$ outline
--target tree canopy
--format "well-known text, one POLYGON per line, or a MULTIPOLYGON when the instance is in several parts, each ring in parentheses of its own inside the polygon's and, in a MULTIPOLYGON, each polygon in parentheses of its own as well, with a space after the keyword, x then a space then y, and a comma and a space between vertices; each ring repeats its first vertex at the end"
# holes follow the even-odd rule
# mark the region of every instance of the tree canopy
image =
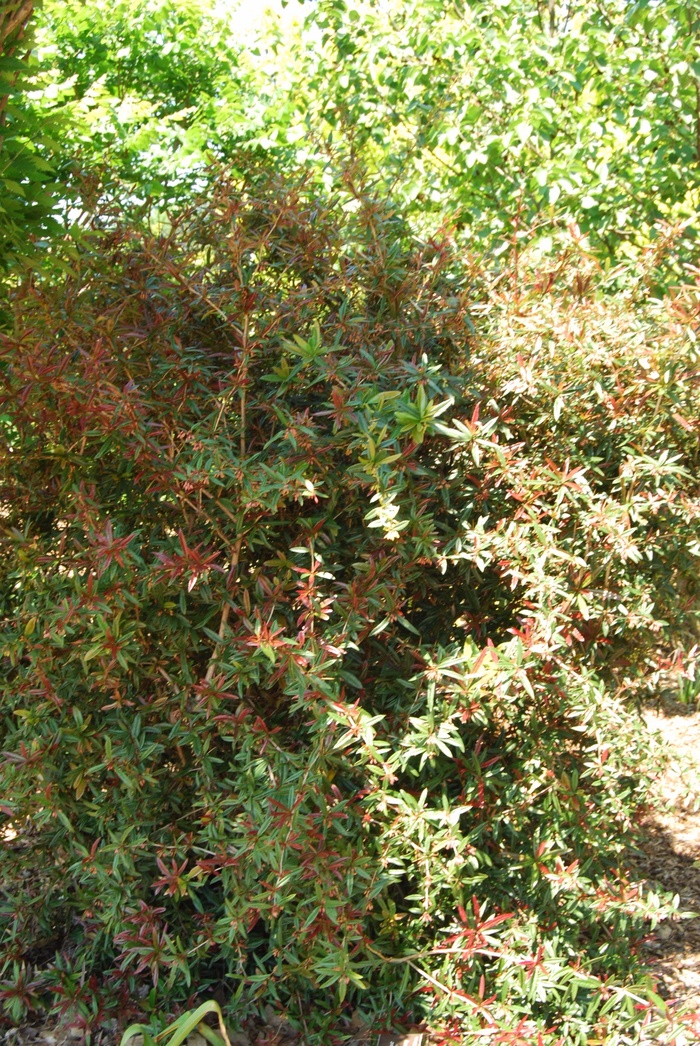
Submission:
POLYGON ((165 198, 199 184, 212 160, 233 164, 250 151, 276 168, 308 164, 323 180, 353 161, 403 204, 415 227, 425 232, 447 220, 469 240, 483 241, 493 251, 535 228, 546 249, 568 220, 575 220, 601 257, 619 263, 658 238, 660 223, 677 227, 692 241, 700 158, 696 9, 688 4, 581 0, 563 5, 514 0, 503 3, 417 3, 323 0, 270 13, 265 30, 237 35, 235 7, 165 0, 122 0, 109 6, 95 0, 48 0, 40 15, 32 112, 62 116, 61 148, 65 161, 125 179, 137 198, 165 198))

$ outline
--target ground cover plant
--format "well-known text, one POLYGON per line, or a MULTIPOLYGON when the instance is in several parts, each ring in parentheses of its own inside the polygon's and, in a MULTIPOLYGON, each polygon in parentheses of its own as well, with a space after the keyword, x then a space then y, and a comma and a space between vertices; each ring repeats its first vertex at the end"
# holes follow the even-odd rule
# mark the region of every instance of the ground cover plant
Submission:
POLYGON ((11 1021, 44 1007, 93 1032, 107 1019, 146 1020, 217 992, 236 1021, 270 1005, 311 1039, 339 1036, 352 1013, 374 1027, 425 1021, 456 1037, 498 1043, 629 1042, 664 1009, 639 955, 639 941, 669 906, 629 875, 625 853, 655 765, 645 733, 624 701, 667 656, 682 670, 679 638, 693 626, 698 552, 697 287, 689 285, 663 301, 646 303, 641 283, 611 302, 578 230, 572 229, 551 260, 517 248, 497 278, 486 275, 445 236, 418 242, 396 210, 365 192, 350 173, 333 199, 305 184, 252 173, 229 182, 219 175, 206 196, 156 231, 112 209, 101 212, 66 277, 25 279, 13 294, 14 326, 0 341, 2 657, 0 809, 10 832, 0 855, 1 1000, 11 1021))

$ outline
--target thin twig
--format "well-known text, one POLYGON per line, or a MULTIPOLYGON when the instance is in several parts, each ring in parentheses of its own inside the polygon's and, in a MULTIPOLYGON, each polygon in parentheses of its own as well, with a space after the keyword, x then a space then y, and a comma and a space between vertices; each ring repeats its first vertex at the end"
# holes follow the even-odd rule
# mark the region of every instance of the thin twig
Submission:
MULTIPOLYGON (((393 957, 385 955, 367 943, 367 949, 384 961, 391 964, 401 964, 406 963, 410 964, 412 960, 427 958, 436 955, 463 954, 466 951, 470 951, 468 947, 461 945, 445 948, 440 948, 430 949, 410 954, 405 956, 393 957)), ((470 950, 473 955, 479 954, 494 958, 502 957, 501 953, 491 949, 478 948, 470 950)))
MULTIPOLYGON (((215 647, 210 660, 205 677, 205 682, 210 683, 215 671, 218 646, 223 640, 226 627, 230 615, 231 605, 227 599, 223 606, 218 632, 218 643, 215 647)), ((237 540, 233 551, 231 567, 231 573, 233 573, 238 564, 242 542, 242 535, 237 540)))
POLYGON ((249 314, 247 311, 244 318, 243 333, 242 360, 242 374, 243 382, 240 392, 240 408, 241 412, 240 421, 240 449, 241 467, 245 456, 246 446, 246 383, 248 379, 248 342, 249 320, 249 314))

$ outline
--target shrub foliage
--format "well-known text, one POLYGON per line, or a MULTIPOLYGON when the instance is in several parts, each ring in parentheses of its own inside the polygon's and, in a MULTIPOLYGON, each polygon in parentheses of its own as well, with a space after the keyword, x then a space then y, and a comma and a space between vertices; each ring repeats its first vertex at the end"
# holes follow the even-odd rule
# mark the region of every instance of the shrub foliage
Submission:
POLYGON ((388 1025, 428 1016, 496 1042, 585 1041, 590 1030, 649 1021, 655 999, 634 947, 662 902, 626 874, 623 854, 652 767, 643 734, 617 694, 638 684, 652 655, 691 625, 698 532, 697 297, 690 288, 646 311, 596 298, 581 244, 543 274, 523 259, 488 286, 444 240, 419 245, 392 210, 351 189, 328 202, 299 185, 228 181, 159 234, 105 218, 64 282, 17 290, 15 331, 1 341, 2 813, 11 827, 0 858, 3 1000, 11 1018, 44 1003, 91 1028, 113 1013, 139 1015, 221 985, 239 1018, 270 1003, 288 1018, 337 1027, 354 1010, 388 1025))

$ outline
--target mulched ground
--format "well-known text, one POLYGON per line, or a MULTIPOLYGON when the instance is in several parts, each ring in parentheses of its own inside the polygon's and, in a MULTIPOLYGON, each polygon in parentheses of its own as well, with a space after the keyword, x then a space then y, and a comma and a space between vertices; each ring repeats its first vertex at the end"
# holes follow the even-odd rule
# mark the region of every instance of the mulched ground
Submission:
POLYGON ((695 1014, 700 1022, 700 884, 700 714, 685 706, 666 703, 663 710, 646 711, 645 717, 650 729, 657 731, 669 758, 668 768, 655 789, 659 807, 645 818, 646 837, 639 866, 649 883, 670 891, 679 896, 679 914, 673 920, 660 925, 647 943, 652 968, 659 979, 659 994, 666 999, 674 1011, 695 1014))

